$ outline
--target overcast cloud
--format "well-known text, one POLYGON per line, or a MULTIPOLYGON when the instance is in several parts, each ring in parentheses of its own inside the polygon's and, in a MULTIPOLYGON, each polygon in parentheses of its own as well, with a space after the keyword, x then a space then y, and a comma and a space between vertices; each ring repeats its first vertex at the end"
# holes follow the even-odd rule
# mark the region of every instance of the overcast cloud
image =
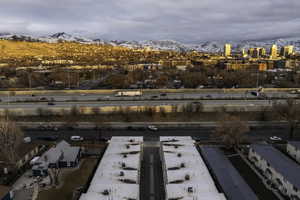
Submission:
POLYGON ((107 39, 128 40, 171 39, 186 42, 206 41, 217 40, 236 40, 261 39, 283 37, 300 37, 300 0, 0 0, 0 32, 28 33, 38 35, 52 34, 58 32, 79 33, 83 35, 107 39))

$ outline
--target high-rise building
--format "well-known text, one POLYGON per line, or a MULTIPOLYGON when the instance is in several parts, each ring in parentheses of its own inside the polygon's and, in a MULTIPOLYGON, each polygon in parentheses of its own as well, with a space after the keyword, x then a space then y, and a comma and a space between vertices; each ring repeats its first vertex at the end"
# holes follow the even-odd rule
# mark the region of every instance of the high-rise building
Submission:
POLYGON ((242 56, 243 57, 247 57, 247 54, 244 48, 243 48, 241 52, 242 56))
POLYGON ((254 48, 250 48, 248 52, 249 56, 253 58, 257 58, 264 57, 266 55, 266 51, 265 48, 260 47, 256 47, 254 48))
POLYGON ((277 53, 277 45, 272 45, 271 49, 270 50, 270 58, 273 59, 277 58, 278 54, 277 53))
POLYGON ((294 47, 295 46, 289 45, 282 47, 280 52, 280 56, 285 56, 283 57, 289 56, 293 54, 294 47))
POLYGON ((266 57, 266 49, 264 48, 260 48, 259 52, 260 56, 264 57, 265 55, 266 57))
POLYGON ((229 57, 227 56, 231 56, 231 44, 225 44, 224 47, 224 56, 229 57))
POLYGON ((260 49, 262 48, 257 48, 259 47, 255 48, 254 47, 253 54, 251 57, 255 58, 259 58, 260 56, 260 49))
POLYGON ((253 57, 254 53, 254 48, 250 48, 248 51, 248 55, 251 57, 253 57))

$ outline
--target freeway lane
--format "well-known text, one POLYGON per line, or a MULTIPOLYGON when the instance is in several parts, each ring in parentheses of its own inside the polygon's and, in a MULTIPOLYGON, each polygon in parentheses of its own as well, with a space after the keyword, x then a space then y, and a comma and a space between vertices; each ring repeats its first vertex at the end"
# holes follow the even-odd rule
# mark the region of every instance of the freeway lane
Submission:
MULTIPOLYGON (((153 96, 157 96, 156 98, 161 100, 176 99, 180 100, 181 99, 187 99, 212 98, 216 99, 229 98, 255 98, 254 96, 248 93, 240 92, 222 92, 222 90, 219 92, 196 92, 174 93, 166 93, 166 96, 160 96, 161 93, 157 92, 148 92, 144 93, 142 97, 114 97, 114 93, 100 94, 87 94, 84 93, 80 94, 64 94, 60 93, 54 94, 56 93, 50 94, 40 94, 33 97, 30 95, 18 95, 14 96, 0 95, 0 99, 4 102, 13 101, 37 100, 43 97, 49 100, 53 98, 54 100, 59 101, 86 101, 107 100, 141 100, 139 99, 146 100, 152 100, 153 96)), ((264 94, 268 97, 279 98, 296 97, 298 94, 290 94, 286 92, 265 92, 264 94)))
POLYGON ((193 100, 153 100, 151 101, 108 101, 86 102, 55 102, 54 101, 55 105, 49 105, 45 102, 22 103, 12 103, 8 104, 4 102, 0 103, 0 108, 6 109, 9 108, 22 108, 26 109, 49 108, 63 108, 75 106, 91 107, 95 107, 118 106, 151 106, 174 105, 181 105, 194 102, 201 102, 205 105, 217 105, 219 106, 228 105, 257 106, 266 106, 271 105, 272 102, 268 100, 201 100, 197 101, 193 100))

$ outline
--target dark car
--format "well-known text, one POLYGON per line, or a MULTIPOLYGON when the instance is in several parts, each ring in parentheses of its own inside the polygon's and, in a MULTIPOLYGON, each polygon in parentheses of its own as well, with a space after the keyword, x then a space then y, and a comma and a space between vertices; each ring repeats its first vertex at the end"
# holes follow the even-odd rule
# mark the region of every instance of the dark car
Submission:
POLYGON ((40 101, 46 101, 49 100, 45 97, 42 97, 41 96, 40 101))
POLYGON ((55 103, 53 102, 48 102, 48 105, 55 105, 55 103))
POLYGON ((58 140, 58 136, 40 136, 36 138, 39 140, 53 141, 54 141, 58 140))
POLYGON ((160 96, 167 96, 167 94, 165 93, 161 93, 160 96))

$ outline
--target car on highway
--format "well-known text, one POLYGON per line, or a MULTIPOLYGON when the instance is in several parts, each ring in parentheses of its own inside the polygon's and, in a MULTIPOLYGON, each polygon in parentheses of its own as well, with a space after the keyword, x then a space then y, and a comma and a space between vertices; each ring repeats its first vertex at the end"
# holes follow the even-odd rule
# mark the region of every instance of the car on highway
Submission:
POLYGON ((167 96, 167 94, 165 93, 161 93, 160 96, 167 96))
POLYGON ((290 94, 300 94, 300 89, 296 89, 298 90, 294 90, 290 91, 290 94))
POLYGON ((85 139, 83 137, 79 136, 71 136, 70 139, 72 141, 82 141, 85 139))
POLYGON ((281 138, 277 136, 272 136, 271 135, 270 140, 275 141, 282 141, 282 138, 281 138))
POLYGON ((158 128, 157 127, 153 125, 149 125, 147 128, 152 131, 158 131, 158 128))
POLYGON ((42 97, 38 100, 43 101, 47 101, 49 100, 45 97, 42 97))
POLYGON ((48 105, 55 105, 55 103, 53 102, 48 102, 48 105))

